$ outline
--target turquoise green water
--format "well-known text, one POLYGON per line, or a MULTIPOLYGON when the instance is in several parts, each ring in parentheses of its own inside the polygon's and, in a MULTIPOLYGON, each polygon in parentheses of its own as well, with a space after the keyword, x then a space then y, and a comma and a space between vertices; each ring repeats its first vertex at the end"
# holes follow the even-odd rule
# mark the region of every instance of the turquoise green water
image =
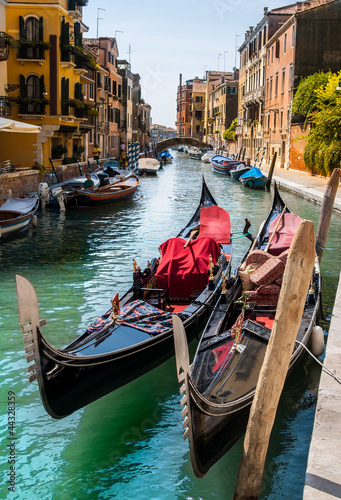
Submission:
MULTIPOLYGON (((246 215, 252 220, 254 234, 271 207, 272 193, 251 191, 229 178, 212 173, 210 166, 177 153, 174 163, 165 167, 156 178, 142 177, 139 191, 132 202, 118 207, 84 212, 69 212, 64 215, 51 211, 38 214, 38 227, 22 237, 0 243, 0 318, 1 464, 0 497, 22 499, 155 499, 159 500, 188 499, 228 499, 232 497, 242 446, 242 440, 201 481, 195 478, 189 461, 188 442, 182 440, 182 421, 174 359, 138 380, 60 421, 53 420, 46 413, 40 400, 37 382, 29 384, 16 303, 14 276, 18 273, 30 279, 37 291, 42 317, 48 320, 43 332, 54 346, 60 347, 69 342, 88 325, 95 316, 107 310, 113 295, 119 290, 121 295, 131 285, 133 257, 143 269, 148 259, 158 254, 157 245, 177 233, 186 223, 196 207, 200 196, 202 172, 218 203, 230 211, 233 231, 241 231, 246 215), (16 395, 15 435, 10 437, 8 426, 7 395, 12 390, 16 395), (10 446, 15 437, 15 492, 8 492, 10 446)), ((319 368, 306 357, 288 381, 282 397, 270 444, 263 482, 262 499, 302 498, 305 469, 316 403, 319 368)), ((339 232, 341 217, 333 215, 328 243, 323 260, 323 296, 328 326, 341 266, 339 232)), ((320 207, 283 191, 282 196, 292 211, 317 223, 320 207)), ((236 264, 248 246, 244 239, 236 239, 233 259, 236 264)))

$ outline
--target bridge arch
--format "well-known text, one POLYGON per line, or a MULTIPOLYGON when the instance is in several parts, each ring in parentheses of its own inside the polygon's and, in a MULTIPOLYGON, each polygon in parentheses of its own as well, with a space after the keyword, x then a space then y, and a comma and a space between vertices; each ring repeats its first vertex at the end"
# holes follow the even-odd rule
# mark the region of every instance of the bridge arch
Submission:
POLYGON ((174 138, 166 139, 155 144, 157 154, 168 148, 178 145, 182 145, 195 146, 199 148, 211 148, 212 146, 206 142, 200 141, 194 138, 188 137, 172 137, 174 138))

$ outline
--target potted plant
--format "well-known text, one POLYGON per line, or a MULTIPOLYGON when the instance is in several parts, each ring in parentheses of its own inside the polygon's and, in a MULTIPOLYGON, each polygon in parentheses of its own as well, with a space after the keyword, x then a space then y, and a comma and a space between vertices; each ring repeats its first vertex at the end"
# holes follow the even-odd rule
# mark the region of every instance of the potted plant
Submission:
POLYGON ((52 154, 52 159, 58 159, 62 157, 62 155, 66 153, 67 152, 67 148, 62 144, 59 144, 53 147, 51 152, 52 154))

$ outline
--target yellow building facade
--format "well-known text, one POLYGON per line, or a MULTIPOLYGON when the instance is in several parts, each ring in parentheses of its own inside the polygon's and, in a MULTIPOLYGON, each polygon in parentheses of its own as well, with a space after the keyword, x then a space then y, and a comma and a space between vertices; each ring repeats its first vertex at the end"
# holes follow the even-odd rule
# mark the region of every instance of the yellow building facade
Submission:
POLYGON ((7 61, 7 83, 5 87, 6 96, 11 106, 11 118, 41 126, 41 131, 37 136, 20 138, 20 148, 18 148, 18 137, 7 139, 2 154, 14 162, 30 168, 35 162, 48 166, 51 157, 55 164, 60 164, 63 156, 71 158, 82 149, 86 128, 82 129, 82 125, 87 121, 88 115, 94 112, 90 105, 83 105, 83 85, 89 84, 89 79, 84 76, 96 67, 96 60, 83 48, 82 37, 87 28, 82 22, 82 8, 87 2, 83 0, 36 0, 29 2, 18 0, 8 0, 5 6, 6 22, 6 33, 12 37, 10 55, 7 61))

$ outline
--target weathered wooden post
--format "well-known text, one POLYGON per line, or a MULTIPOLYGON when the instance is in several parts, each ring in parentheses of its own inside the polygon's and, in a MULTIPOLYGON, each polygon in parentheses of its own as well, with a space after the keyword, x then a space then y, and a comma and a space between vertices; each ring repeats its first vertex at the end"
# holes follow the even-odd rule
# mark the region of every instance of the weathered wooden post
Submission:
POLYGON ((329 230, 332 212, 341 174, 341 169, 339 168, 334 170, 332 175, 329 180, 326 187, 323 200, 316 236, 316 252, 318 257, 321 262, 326 243, 329 230))
POLYGON ((273 156, 270 168, 268 175, 268 179, 266 185, 266 189, 269 190, 270 190, 271 182, 275 166, 277 157, 277 152, 275 152, 273 156))
POLYGON ((311 275, 315 260, 315 249, 314 226, 312 222, 303 220, 298 228, 290 248, 273 328, 258 382, 254 399, 251 408, 234 495, 234 500, 257 499, 259 496, 268 444, 277 409, 278 403, 285 380, 299 327, 309 286, 311 275))

